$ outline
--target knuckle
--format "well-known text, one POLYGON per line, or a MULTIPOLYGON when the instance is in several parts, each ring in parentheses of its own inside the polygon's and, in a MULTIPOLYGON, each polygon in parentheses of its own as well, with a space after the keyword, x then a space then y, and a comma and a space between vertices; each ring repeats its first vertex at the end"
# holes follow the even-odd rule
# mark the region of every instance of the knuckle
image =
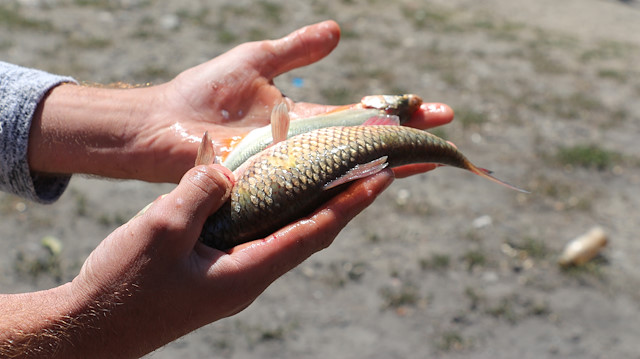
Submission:
POLYGON ((153 212, 150 217, 149 220, 154 231, 158 235, 173 235, 178 233, 182 233, 188 229, 188 224, 186 220, 181 216, 177 215, 167 215, 166 213, 158 212, 153 212))
POLYGON ((192 170, 187 177, 187 180, 191 186, 193 188, 203 193, 207 197, 213 196, 222 197, 226 195, 229 190, 229 179, 219 171, 209 166, 198 166, 192 170))

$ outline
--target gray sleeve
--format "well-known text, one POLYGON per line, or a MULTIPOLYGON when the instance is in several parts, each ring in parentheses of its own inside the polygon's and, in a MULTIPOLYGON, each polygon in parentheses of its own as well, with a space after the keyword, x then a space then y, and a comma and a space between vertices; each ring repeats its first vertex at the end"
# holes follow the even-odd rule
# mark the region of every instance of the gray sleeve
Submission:
POLYGON ((27 155, 29 134, 32 118, 40 101, 50 89, 64 82, 76 82, 72 78, 59 76, 33 69, 25 68, 0 61, 0 190, 13 193, 27 199, 42 203, 51 203, 58 199, 64 191, 70 179, 70 175, 57 175, 32 173, 29 168, 27 155))

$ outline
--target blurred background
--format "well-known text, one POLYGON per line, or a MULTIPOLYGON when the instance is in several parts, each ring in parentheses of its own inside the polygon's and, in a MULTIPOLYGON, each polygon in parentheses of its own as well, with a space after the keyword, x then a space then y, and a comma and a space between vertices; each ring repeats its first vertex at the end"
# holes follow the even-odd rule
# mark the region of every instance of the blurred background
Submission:
MULTIPOLYGON (((638 235, 640 162, 640 5, 634 0, 574 0, 558 1, 468 0, 350 0, 294 2, 279 0, 229 1, 181 0, 5 0, 0 3, 0 60, 71 76, 86 83, 160 83, 243 42, 281 37, 301 26, 334 18, 343 28, 339 47, 321 62, 280 76, 275 83, 293 100, 341 105, 354 102, 366 95, 416 93, 428 101, 448 103, 456 113, 455 122, 432 131, 452 141, 477 164, 494 170, 498 176, 533 192, 521 195, 459 170, 447 168, 395 182, 371 207, 355 219, 329 249, 317 254, 272 285, 251 307, 238 315, 200 329, 147 356, 151 358, 322 358, 515 358, 639 358, 640 319, 640 239, 638 235), (561 269, 556 262, 566 243, 599 225, 609 239, 606 249, 584 265, 561 269)), ((51 206, 38 205, 0 193, 0 286, 2 293, 42 290, 73 279, 89 253, 110 232, 171 186, 75 176, 63 197, 51 206)))

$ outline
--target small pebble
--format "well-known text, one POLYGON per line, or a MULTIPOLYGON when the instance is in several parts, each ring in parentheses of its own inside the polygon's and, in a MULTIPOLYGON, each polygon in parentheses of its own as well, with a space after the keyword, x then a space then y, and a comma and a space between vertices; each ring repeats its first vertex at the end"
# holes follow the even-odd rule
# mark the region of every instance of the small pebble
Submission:
POLYGON ((492 225, 492 220, 491 216, 487 215, 483 215, 473 220, 472 225, 474 228, 479 229, 487 227, 491 225, 492 225))
POLYGON ((25 203, 20 201, 15 204, 15 210, 21 213, 26 211, 26 205, 25 203))
POLYGON ((168 30, 176 30, 180 25, 180 20, 178 16, 174 14, 168 14, 163 16, 160 20, 160 25, 163 29, 168 30))
POLYGON ((407 204, 410 197, 410 193, 409 190, 405 189, 401 189, 397 191, 396 196, 396 204, 400 206, 403 206, 407 204))
POLYGON ((59 239, 53 236, 49 235, 42 238, 41 243, 42 247, 46 248, 50 253, 52 255, 58 255, 61 253, 62 249, 62 244, 59 239))

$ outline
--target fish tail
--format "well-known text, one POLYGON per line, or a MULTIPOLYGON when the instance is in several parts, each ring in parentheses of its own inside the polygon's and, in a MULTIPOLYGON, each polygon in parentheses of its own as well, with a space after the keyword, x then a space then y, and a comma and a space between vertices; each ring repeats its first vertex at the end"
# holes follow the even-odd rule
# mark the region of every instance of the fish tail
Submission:
POLYGON ((511 189, 519 192, 526 193, 531 193, 528 191, 520 188, 507 182, 500 179, 492 175, 492 171, 482 168, 477 167, 469 162, 469 170, 474 173, 480 176, 490 180, 511 189))

